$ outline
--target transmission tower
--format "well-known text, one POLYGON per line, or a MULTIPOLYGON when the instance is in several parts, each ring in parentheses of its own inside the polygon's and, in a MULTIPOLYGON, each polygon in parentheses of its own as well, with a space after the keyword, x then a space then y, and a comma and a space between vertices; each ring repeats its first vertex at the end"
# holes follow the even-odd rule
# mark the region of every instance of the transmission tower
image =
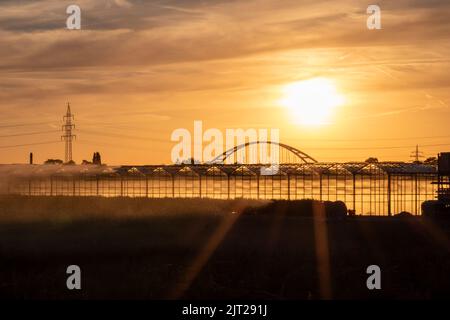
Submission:
POLYGON ((72 142, 76 137, 76 136, 72 134, 72 130, 76 128, 75 127, 74 123, 73 125, 74 117, 71 112, 70 105, 68 102, 67 107, 67 111, 65 116, 63 117, 64 123, 62 126, 62 129, 64 133, 61 137, 62 140, 65 141, 65 162, 67 163, 71 161, 72 161, 72 142))
POLYGON ((419 152, 419 147, 420 146, 416 145, 415 151, 412 152, 410 156, 412 158, 413 158, 415 163, 419 163, 420 162, 420 158, 423 158, 424 157, 422 152, 420 150, 419 152))

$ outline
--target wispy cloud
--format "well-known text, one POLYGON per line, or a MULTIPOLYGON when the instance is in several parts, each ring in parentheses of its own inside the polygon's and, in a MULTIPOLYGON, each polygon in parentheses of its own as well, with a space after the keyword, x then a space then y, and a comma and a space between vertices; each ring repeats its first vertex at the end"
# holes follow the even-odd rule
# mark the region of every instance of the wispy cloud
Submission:
MULTIPOLYGON (((428 106, 434 110, 446 109, 450 101, 450 58, 450 2, 446 0, 420 0, 377 1, 382 9, 382 30, 371 32, 366 29, 366 4, 356 0, 335 1, 299 0, 207 0, 166 0, 150 1, 128 0, 77 0, 82 10, 82 31, 65 30, 66 8, 72 1, 49 0, 31 1, 2 0, 0 6, 0 113, 8 119, 25 119, 33 109, 48 116, 55 113, 55 109, 70 100, 87 112, 94 108, 102 115, 112 108, 122 115, 122 121, 142 121, 139 117, 146 114, 156 114, 178 122, 181 111, 186 119, 231 114, 232 110, 240 110, 241 123, 272 122, 275 118, 253 112, 258 108, 275 108, 275 91, 284 84, 315 76, 328 76, 338 79, 348 94, 354 96, 359 110, 372 108, 382 97, 393 100, 385 110, 368 110, 365 117, 386 118, 410 112, 423 112, 428 106), (127 113, 130 106, 135 109, 135 114, 127 113)), ((165 118, 148 117, 158 125, 165 118)), ((231 120, 221 116, 224 123, 231 120)))

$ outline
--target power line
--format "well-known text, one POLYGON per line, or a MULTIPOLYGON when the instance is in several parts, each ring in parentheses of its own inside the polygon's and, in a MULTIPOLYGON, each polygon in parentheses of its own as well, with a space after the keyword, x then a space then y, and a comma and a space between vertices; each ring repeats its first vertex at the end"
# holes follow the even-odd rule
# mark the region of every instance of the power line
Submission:
POLYGON ((52 130, 50 131, 44 131, 34 132, 24 133, 14 134, 4 135, 0 135, 0 138, 13 137, 23 136, 34 135, 42 134, 51 133, 59 132, 59 130, 52 130))
POLYGON ((439 136, 427 136, 415 137, 393 138, 381 138, 351 139, 298 139, 294 138, 292 139, 288 139, 286 140, 299 141, 327 141, 338 142, 343 141, 341 142, 352 141, 395 141, 412 140, 429 139, 450 138, 450 135, 443 135, 439 136))
MULTIPOLYGON (((400 146, 380 147, 329 147, 331 148, 325 147, 317 147, 319 148, 311 147, 303 147, 304 149, 317 150, 368 150, 397 149, 415 148, 417 146, 413 145, 408 145, 410 146, 400 146)), ((450 146, 450 144, 429 144, 427 145, 421 145, 421 147, 435 147, 446 146, 450 146)))
POLYGON ((0 148, 11 148, 27 146, 42 145, 47 144, 60 143, 60 141, 46 141, 48 142, 44 142, 32 143, 24 144, 12 145, 0 146, 0 148))
MULTIPOLYGON (((103 147, 107 146, 107 147, 125 150, 127 149, 139 151, 148 151, 151 149, 147 148, 139 147, 131 145, 126 145, 114 143, 115 144, 102 142, 97 141, 97 142, 86 140, 82 139, 84 140, 77 140, 77 144, 94 146, 97 147, 103 147)), ((158 150, 153 147, 152 146, 152 151, 158 150)))
POLYGON ((53 122, 34 122, 30 123, 26 123, 10 124, 0 124, 0 128, 12 128, 16 127, 31 126, 35 125, 52 124, 56 124, 53 122))
POLYGON ((170 139, 160 139, 150 138, 142 136, 126 135, 114 133, 101 132, 92 130, 80 129, 79 128, 78 132, 83 133, 83 132, 89 134, 102 136, 114 138, 130 139, 141 140, 150 142, 150 141, 154 142, 171 143, 170 139))

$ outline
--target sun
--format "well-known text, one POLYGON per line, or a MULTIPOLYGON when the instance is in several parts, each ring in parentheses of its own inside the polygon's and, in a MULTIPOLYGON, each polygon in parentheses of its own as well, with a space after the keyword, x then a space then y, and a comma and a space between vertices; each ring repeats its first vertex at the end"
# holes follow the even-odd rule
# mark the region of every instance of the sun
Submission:
POLYGON ((313 78, 306 80, 297 82, 286 85, 283 89, 283 96, 279 104, 289 109, 295 122, 302 125, 313 126, 317 126, 330 123, 331 117, 335 108, 342 105, 345 101, 344 97, 337 91, 335 83, 331 79, 325 78, 313 78))

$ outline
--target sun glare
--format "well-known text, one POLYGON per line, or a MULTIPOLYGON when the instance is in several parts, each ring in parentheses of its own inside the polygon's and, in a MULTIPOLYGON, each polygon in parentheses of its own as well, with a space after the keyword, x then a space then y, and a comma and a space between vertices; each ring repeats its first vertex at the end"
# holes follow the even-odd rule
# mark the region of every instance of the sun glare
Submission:
POLYGON ((326 124, 330 122, 334 109, 344 103, 344 98, 337 90, 333 81, 326 78, 314 78, 297 82, 286 85, 283 90, 283 96, 279 103, 283 106, 289 108, 292 114, 294 121, 300 124, 314 126, 326 124))

